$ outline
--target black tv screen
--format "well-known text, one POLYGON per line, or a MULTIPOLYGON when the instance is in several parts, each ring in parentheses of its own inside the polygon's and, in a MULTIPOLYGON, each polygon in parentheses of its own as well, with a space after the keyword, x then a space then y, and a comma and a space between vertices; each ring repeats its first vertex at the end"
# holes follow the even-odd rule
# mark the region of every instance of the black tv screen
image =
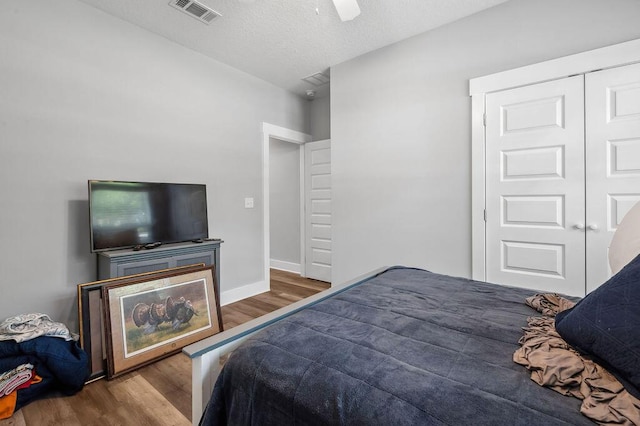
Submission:
POLYGON ((208 238, 208 228, 206 186, 202 184, 185 184, 89 180, 89 199, 91 246, 91 251, 95 252, 160 243, 171 243, 204 239, 208 238))

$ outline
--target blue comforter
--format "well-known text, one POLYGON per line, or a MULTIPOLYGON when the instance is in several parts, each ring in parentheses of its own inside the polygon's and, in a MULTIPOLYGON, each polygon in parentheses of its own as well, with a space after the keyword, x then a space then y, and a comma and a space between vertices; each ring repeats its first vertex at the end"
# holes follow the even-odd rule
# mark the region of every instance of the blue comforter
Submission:
POLYGON ((232 353, 218 379, 200 424, 231 425, 523 425, 593 424, 579 413, 580 401, 541 387, 530 380, 528 371, 511 361, 527 317, 537 315, 523 300, 535 292, 435 274, 427 271, 407 268, 392 268, 379 275, 272 325, 250 339, 232 353))

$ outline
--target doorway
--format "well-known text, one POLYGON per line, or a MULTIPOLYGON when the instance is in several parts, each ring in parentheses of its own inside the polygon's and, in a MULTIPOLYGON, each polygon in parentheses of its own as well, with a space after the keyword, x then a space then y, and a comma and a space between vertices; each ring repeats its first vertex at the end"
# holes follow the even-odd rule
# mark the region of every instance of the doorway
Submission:
MULTIPOLYGON (((304 177, 302 173, 304 169, 304 150, 300 147, 305 143, 311 141, 311 136, 304 133, 267 123, 263 123, 263 251, 264 255, 263 266, 264 283, 270 284, 271 254, 271 175, 272 174, 270 161, 271 151, 271 142, 292 144, 296 145, 299 153, 299 198, 304 201, 304 177)), ((304 214, 303 203, 301 200, 299 203, 299 247, 300 269, 299 273, 304 277, 304 229, 303 222, 304 214)))
POLYGON ((304 249, 301 245, 303 232, 302 228, 304 221, 304 211, 301 204, 304 194, 303 177, 301 173, 303 165, 301 161, 304 149, 304 145, 285 141, 271 137, 269 141, 269 164, 270 174, 269 178, 270 254, 270 267, 276 269, 303 275, 304 265, 304 249))
POLYGON ((271 267, 294 272, 306 277, 331 283, 331 193, 330 140, 311 142, 311 136, 303 133, 263 122, 263 178, 264 282, 269 284, 271 267), (298 176, 296 179, 296 156, 298 165, 298 176), (283 239, 272 245, 274 238, 283 239), (272 203, 283 203, 276 207, 272 203), (299 251, 295 249, 297 239, 299 251), (275 166, 284 168, 276 171, 275 166), (278 155, 272 158, 272 152, 278 155))

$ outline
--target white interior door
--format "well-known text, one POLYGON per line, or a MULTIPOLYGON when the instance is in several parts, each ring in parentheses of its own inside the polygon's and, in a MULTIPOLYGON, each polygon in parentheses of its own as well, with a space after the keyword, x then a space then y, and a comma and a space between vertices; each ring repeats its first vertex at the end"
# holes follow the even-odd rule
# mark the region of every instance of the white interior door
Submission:
POLYGON ((584 98, 583 75, 489 94, 486 100, 486 281, 547 291, 555 291, 572 295, 585 295, 585 252, 584 131, 584 98))
POLYGON ((591 291, 604 282, 610 275, 608 263, 608 248, 614 232, 624 216, 634 204, 640 200, 640 64, 638 64, 586 74, 586 186, 587 211, 586 215, 587 253, 587 291, 591 291))
POLYGON ((305 143, 305 246, 305 269, 307 277, 331 283, 331 240, 332 236, 331 227, 331 153, 330 140, 305 143))

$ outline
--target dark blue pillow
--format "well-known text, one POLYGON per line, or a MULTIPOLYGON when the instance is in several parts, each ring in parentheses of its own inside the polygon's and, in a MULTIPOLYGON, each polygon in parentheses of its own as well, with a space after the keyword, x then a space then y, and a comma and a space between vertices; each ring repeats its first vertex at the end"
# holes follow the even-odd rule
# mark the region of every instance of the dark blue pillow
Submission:
POLYGON ((580 352, 591 356, 617 378, 633 396, 640 398, 640 254, 614 276, 579 302, 571 309, 558 313, 555 320, 556 329, 565 341, 580 352))

